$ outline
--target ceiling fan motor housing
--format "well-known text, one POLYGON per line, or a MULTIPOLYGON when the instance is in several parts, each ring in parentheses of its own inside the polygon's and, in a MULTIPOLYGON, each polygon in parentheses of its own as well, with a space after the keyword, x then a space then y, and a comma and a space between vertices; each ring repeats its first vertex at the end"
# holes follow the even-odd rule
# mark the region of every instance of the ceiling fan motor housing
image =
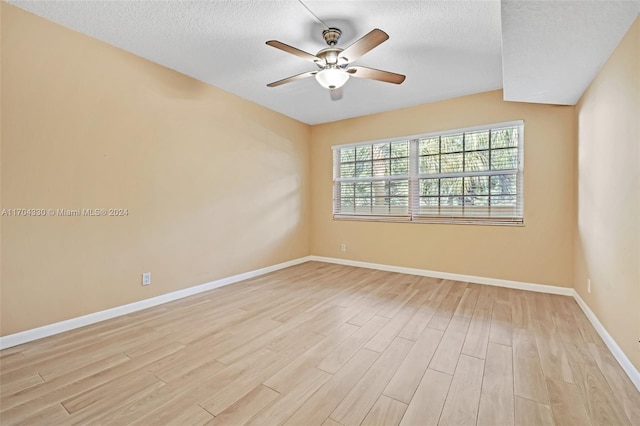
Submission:
POLYGON ((338 63, 340 58, 339 56, 342 51, 343 50, 339 48, 332 47, 323 49, 315 55, 322 60, 317 62, 317 64, 320 68, 331 67, 335 67, 343 64, 338 63))

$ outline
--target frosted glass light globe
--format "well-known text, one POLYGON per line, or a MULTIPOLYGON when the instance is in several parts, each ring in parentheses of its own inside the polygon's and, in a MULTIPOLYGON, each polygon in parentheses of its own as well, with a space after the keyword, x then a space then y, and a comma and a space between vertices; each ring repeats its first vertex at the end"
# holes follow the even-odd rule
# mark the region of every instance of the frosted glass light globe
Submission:
POLYGON ((348 73, 342 70, 334 68, 328 68, 320 71, 315 75, 316 79, 320 85, 326 88, 331 90, 336 89, 341 87, 345 84, 349 77, 348 73))

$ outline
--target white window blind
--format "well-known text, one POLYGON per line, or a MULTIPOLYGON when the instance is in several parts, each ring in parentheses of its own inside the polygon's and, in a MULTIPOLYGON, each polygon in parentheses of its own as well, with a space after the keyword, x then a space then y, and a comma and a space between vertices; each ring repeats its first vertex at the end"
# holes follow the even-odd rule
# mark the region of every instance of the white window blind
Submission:
POLYGON ((519 121, 475 128, 422 135, 405 139, 334 146, 334 188, 333 211, 335 219, 354 219, 457 223, 523 224, 523 122, 519 121))

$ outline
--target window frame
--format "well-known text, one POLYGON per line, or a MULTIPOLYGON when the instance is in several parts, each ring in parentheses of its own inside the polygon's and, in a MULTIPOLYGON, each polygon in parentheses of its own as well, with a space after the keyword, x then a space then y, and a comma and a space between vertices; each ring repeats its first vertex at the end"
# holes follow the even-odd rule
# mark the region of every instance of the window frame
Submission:
POLYGON ((389 201, 388 214, 360 214, 356 213, 344 214, 340 214, 341 218, 348 216, 359 217, 365 216, 370 219, 381 218, 385 218, 389 220, 409 220, 409 216, 411 196, 409 185, 410 185, 410 169, 411 165, 410 146, 409 140, 404 138, 366 143, 350 144, 334 148, 334 208, 336 200, 342 200, 342 191, 338 191, 335 184, 336 179, 341 165, 354 163, 354 172, 356 172, 358 163, 371 163, 371 172, 372 176, 360 178, 356 177, 338 178, 341 183, 354 183, 354 202, 353 206, 354 210, 358 207, 355 199, 367 199, 371 200, 369 206, 372 211, 375 206, 374 200, 377 198, 396 198, 400 199, 405 198, 407 203, 406 208, 407 214, 397 213, 400 208, 396 208, 396 214, 391 214, 391 201, 389 201), (354 147, 354 160, 347 162, 338 162, 336 159, 341 149, 348 149, 354 147), (407 190, 406 195, 391 195, 391 189, 392 182, 402 182, 406 181, 407 190), (355 193, 355 186, 359 183, 371 183, 370 196, 357 197, 355 193), (376 196, 374 194, 373 183, 380 182, 388 183, 389 187, 389 191, 388 195, 376 196), (378 176, 374 176, 375 170, 374 162, 379 164, 383 162, 388 162, 390 174, 378 176), (406 174, 393 174, 393 160, 406 160, 406 174), (358 159, 358 153, 356 149, 363 146, 372 146, 371 159, 358 159), (383 157, 375 156, 373 147, 377 145, 389 145, 388 151, 388 155, 383 157), (392 144, 406 144, 406 156, 394 156, 392 144))
MULTIPOLYGON (((333 156, 333 198, 332 203, 334 220, 370 221, 419 223, 498 225, 524 226, 524 119, 485 125, 440 131, 408 136, 336 145, 332 146, 333 156), (420 141, 437 137, 441 138, 454 135, 463 135, 463 146, 461 152, 464 159, 468 152, 464 141, 468 134, 479 132, 490 132, 487 150, 480 149, 475 151, 487 151, 490 160, 491 153, 500 148, 494 148, 490 146, 492 131, 513 127, 518 128, 517 155, 517 163, 516 168, 500 170, 491 170, 491 163, 486 171, 469 171, 442 173, 439 167, 439 173, 419 173, 419 163, 421 156, 419 151, 420 141), (516 205, 503 207, 492 206, 490 201, 483 208, 470 206, 465 203, 449 210, 464 213, 465 210, 478 212, 487 211, 486 215, 443 214, 439 215, 424 214, 426 207, 420 211, 420 179, 437 179, 440 186, 443 178, 487 177, 490 187, 491 177, 499 175, 516 176, 516 205), (343 213, 341 209, 341 187, 342 183, 384 181, 388 182, 394 180, 408 180, 408 205, 406 214, 357 213, 353 212, 343 213), (409 174, 359 177, 340 177, 340 153, 342 149, 397 143, 406 141, 409 145, 409 174), (492 213, 501 211, 504 215, 492 215, 492 213)), ((437 154, 440 163, 443 154, 450 154, 442 151, 442 143, 437 154)), ((438 200, 438 211, 447 210, 442 208, 441 200, 438 200)), ((488 191, 487 198, 492 195, 488 191)), ((354 163, 357 161, 354 155, 354 163)))

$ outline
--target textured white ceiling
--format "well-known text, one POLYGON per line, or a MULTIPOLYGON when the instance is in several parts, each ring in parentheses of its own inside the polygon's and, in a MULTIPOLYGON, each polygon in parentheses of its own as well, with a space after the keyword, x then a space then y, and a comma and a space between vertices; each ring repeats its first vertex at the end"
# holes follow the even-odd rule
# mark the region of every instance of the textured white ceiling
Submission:
POLYGON ((315 65, 266 45, 267 40, 275 39, 314 54, 326 46, 322 38, 322 28, 298 1, 175 1, 10 1, 14 5, 215 86, 309 124, 325 122, 501 88, 500 1, 305 1, 309 8, 329 25, 338 27, 344 32, 339 46, 347 46, 374 28, 380 28, 389 34, 390 39, 358 60, 356 64, 408 75, 403 85, 351 78, 344 87, 343 100, 331 101, 329 93, 312 78, 273 88, 267 88, 266 84, 295 74, 316 69, 315 65))
MULTIPOLYGON (((605 24, 571 25, 570 30, 562 30, 562 22, 575 22, 573 10, 602 10, 609 2, 598 2, 592 7, 560 7, 549 1, 504 1, 501 26, 501 4, 499 0, 481 1, 416 1, 396 0, 304 1, 308 6, 328 24, 344 31, 340 46, 344 48, 374 28, 380 28, 389 34, 390 39, 358 60, 356 64, 404 74, 408 77, 401 86, 351 77, 344 87, 344 98, 331 102, 329 93, 312 78, 273 88, 266 88, 267 83, 313 69, 314 65, 266 45, 267 40, 275 39, 314 54, 326 46, 321 36, 322 28, 297 0, 129 1, 92 0, 42 1, 9 0, 15 5, 31 12, 309 124, 322 123, 501 88, 503 84, 502 67, 505 71, 505 87, 511 95, 508 100, 555 102, 576 99, 611 52, 635 16, 617 11, 609 14, 605 24), (596 45, 599 56, 584 48, 559 64, 558 55, 565 59, 567 53, 559 47, 565 42, 580 42, 585 36, 590 40, 609 40, 596 45), (566 73, 558 71, 559 66, 568 68, 566 73)), ((572 1, 565 3, 580 4, 586 2, 572 1)))
POLYGON ((640 1, 536 1, 502 0, 503 68, 503 83, 505 100, 571 105, 576 103, 636 18, 640 9, 640 1))

